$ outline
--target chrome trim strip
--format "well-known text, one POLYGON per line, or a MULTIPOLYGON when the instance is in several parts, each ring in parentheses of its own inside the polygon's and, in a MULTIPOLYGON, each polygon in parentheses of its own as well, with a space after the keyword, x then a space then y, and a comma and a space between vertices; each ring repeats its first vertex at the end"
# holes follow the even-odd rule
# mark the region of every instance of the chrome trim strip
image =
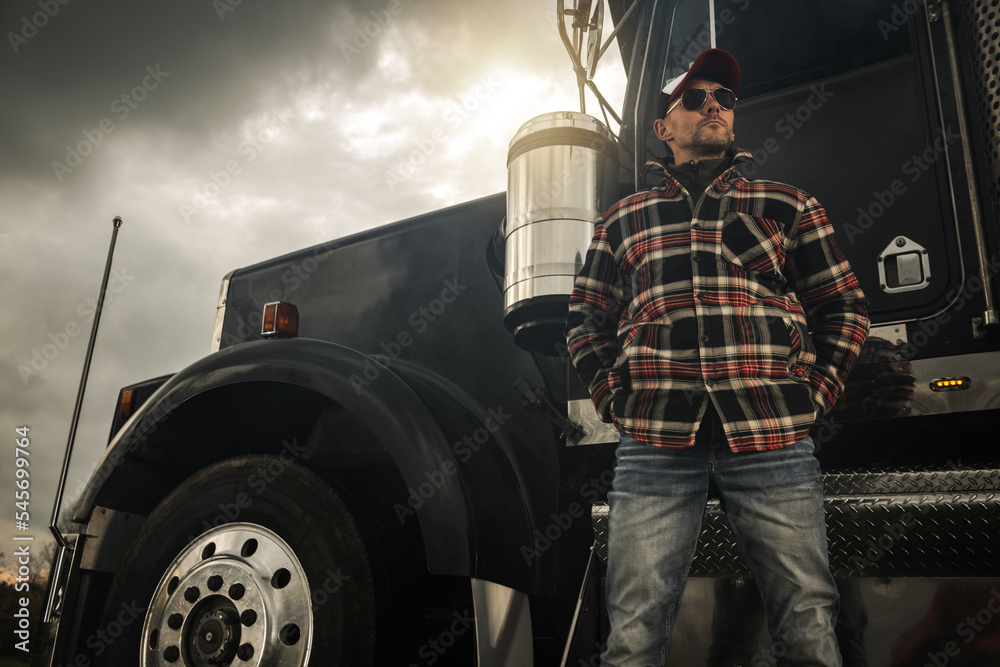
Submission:
POLYGON ((221 344, 221 337, 225 314, 230 281, 235 270, 225 275, 222 280, 217 304, 217 308, 210 350, 210 354, 219 351, 221 344))

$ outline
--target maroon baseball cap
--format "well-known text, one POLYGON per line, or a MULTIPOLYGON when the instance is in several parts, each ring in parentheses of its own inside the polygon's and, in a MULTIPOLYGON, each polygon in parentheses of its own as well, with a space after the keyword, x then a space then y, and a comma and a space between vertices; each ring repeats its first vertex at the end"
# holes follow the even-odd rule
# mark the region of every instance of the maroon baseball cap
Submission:
POLYGON ((728 52, 722 49, 715 48, 703 51, 691 65, 686 73, 670 81, 662 90, 660 99, 661 117, 665 114, 667 108, 674 100, 680 91, 684 90, 684 85, 689 78, 695 78, 706 77, 711 78, 732 91, 738 93, 741 80, 741 70, 735 58, 728 52))

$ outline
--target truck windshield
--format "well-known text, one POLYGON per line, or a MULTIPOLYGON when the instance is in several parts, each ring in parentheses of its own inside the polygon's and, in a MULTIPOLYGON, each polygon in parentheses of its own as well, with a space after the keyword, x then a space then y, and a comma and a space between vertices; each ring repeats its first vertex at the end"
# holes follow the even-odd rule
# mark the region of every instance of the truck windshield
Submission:
POLYGON ((665 65, 661 74, 662 84, 682 74, 702 51, 711 47, 711 26, 714 21, 717 46, 732 53, 740 63, 744 74, 739 97, 745 99, 896 58, 911 52, 909 30, 902 23, 910 18, 888 0, 830 0, 823 2, 788 2, 784 0, 715 0, 713 17, 709 17, 709 3, 705 0, 681 0, 675 3, 664 3, 657 19, 662 29, 653 32, 665 36, 667 57, 659 60, 665 65))

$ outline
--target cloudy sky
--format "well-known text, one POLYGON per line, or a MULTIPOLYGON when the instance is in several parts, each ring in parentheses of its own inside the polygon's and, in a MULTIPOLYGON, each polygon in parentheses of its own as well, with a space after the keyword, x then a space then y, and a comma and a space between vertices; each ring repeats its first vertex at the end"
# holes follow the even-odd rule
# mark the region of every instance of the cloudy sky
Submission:
MULTIPOLYGON (((13 446, 17 427, 30 426, 31 531, 40 539, 45 536, 114 218, 122 217, 109 296, 102 319, 67 489, 68 501, 74 500, 105 446, 119 387, 179 370, 208 353, 220 280, 227 272, 293 250, 505 190, 508 141, 525 120, 548 111, 579 109, 573 72, 555 27, 555 0, 369 0, 189 0, 165 1, 3 0, 0 9, 0 278, 4 295, 0 331, 0 434, 13 446)), ((14 447, 0 448, 0 488, 8 505, 0 514, 0 553, 12 551, 14 447)), ((620 106, 624 83, 620 60, 611 48, 596 78, 607 99, 620 106)))

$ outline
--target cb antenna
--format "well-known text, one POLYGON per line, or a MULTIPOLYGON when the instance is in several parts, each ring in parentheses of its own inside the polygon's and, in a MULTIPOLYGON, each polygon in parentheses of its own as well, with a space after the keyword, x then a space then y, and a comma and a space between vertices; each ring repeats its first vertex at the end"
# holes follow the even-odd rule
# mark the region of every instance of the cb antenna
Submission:
POLYGON ((117 235, 123 221, 119 215, 113 219, 113 231, 91 331, 75 405, 55 500, 50 520, 49 529, 63 550, 69 545, 56 524, 61 506, 65 485, 81 411, 88 377, 110 273, 117 235))

